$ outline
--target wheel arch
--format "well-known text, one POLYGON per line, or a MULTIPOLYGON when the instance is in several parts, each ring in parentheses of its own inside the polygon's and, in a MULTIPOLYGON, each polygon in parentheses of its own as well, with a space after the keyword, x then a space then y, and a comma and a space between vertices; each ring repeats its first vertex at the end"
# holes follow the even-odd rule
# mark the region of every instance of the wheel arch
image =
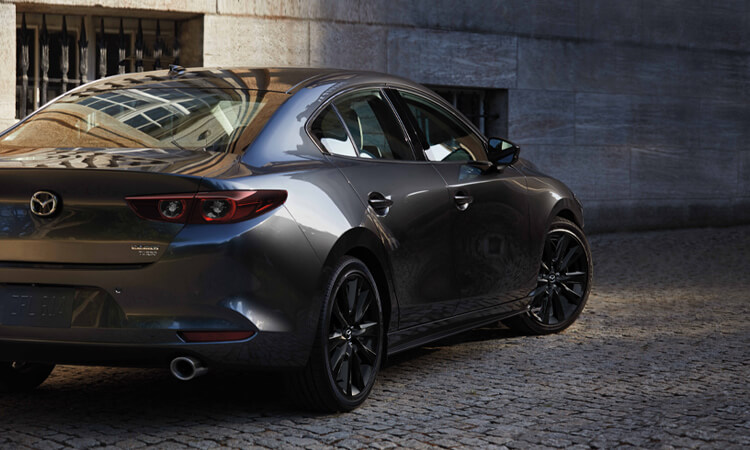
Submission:
POLYGON ((390 264, 386 251, 382 243, 372 231, 362 227, 358 227, 350 230, 343 234, 336 242, 330 251, 324 263, 324 267, 329 268, 334 266, 339 259, 345 256, 351 256, 359 259, 368 267, 374 278, 381 297, 386 336, 389 330, 395 329, 398 324, 398 307, 392 280, 390 264))
POLYGON ((582 209, 579 203, 575 199, 569 198, 561 198, 553 207, 547 219, 547 229, 556 217, 561 217, 572 222, 582 229, 584 228, 584 222, 582 209))
POLYGON ((545 237, 555 219, 561 217, 572 222, 583 230, 583 212, 581 206, 572 194, 568 197, 553 196, 557 200, 553 203, 550 197, 546 197, 544 201, 538 203, 536 207, 532 208, 533 214, 530 229, 531 243, 531 250, 536 257, 536 261, 541 260, 545 237))
POLYGON ((560 217, 570 221, 574 223, 580 227, 581 226, 574 213, 569 209, 561 209, 556 215, 556 217, 560 217))

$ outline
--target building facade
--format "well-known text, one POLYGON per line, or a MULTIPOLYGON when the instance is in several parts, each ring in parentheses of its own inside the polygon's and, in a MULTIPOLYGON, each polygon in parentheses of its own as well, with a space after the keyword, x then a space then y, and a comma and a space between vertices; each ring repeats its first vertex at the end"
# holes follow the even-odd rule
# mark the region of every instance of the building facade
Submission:
POLYGON ((583 202, 589 230, 602 231, 750 223, 750 3, 744 0, 639 0, 625 1, 579 0, 4 0, 0 1, 0 55, 7 63, 0 67, 0 127, 8 126, 46 101, 83 82, 106 75, 162 67, 176 61, 185 66, 313 66, 364 69, 394 73, 430 86, 458 107, 488 135, 504 136, 521 145, 522 155, 571 186, 583 202))

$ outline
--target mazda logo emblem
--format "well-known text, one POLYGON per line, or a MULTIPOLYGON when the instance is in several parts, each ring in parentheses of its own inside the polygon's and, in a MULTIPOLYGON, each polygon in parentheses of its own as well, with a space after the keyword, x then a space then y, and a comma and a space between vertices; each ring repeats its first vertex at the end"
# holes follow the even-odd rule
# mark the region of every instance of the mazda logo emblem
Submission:
POLYGON ((31 197, 30 206, 31 213, 41 217, 46 217, 50 216, 56 212, 59 204, 58 197, 53 193, 46 191, 38 191, 31 197))

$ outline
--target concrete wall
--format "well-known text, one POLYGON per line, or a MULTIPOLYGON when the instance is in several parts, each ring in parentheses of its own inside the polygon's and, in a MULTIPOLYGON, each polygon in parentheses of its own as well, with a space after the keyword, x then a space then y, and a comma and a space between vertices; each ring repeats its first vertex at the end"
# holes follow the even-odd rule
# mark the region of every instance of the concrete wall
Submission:
MULTIPOLYGON (((744 0, 643 0, 615 1, 595 0, 347 0, 195 0, 187 1, 28 0, 15 2, 21 7, 65 4, 96 9, 120 7, 187 12, 203 15, 203 65, 305 65, 372 69, 406 76, 422 83, 508 90, 508 138, 522 145, 522 154, 547 172, 564 180, 576 191, 586 207, 587 226, 593 230, 720 225, 750 221, 750 3, 744 0)), ((5 90, 0 95, 0 108, 4 106, 5 90)))

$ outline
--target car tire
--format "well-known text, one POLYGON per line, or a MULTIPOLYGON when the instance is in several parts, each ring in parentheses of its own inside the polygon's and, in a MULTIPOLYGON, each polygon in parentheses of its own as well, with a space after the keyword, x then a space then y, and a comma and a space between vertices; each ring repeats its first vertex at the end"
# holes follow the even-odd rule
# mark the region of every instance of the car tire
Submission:
POLYGON ((326 412, 351 411, 363 403, 370 393, 383 358, 384 346, 384 324, 381 300, 374 278, 366 265, 358 259, 348 256, 341 259, 332 270, 325 285, 322 307, 316 337, 308 363, 303 370, 293 374, 289 379, 292 391, 305 408, 326 412))
POLYGON ((41 385, 49 376, 56 365, 49 364, 18 362, 0 362, 0 393, 12 393, 29 391, 41 385))
POLYGON ((557 217, 552 223, 546 236, 538 278, 538 285, 529 295, 532 299, 526 312, 503 321, 505 325, 523 334, 539 335, 559 332, 569 327, 578 318, 586 303, 591 289, 593 276, 593 265, 590 248, 584 233, 576 224, 568 220, 557 217))

